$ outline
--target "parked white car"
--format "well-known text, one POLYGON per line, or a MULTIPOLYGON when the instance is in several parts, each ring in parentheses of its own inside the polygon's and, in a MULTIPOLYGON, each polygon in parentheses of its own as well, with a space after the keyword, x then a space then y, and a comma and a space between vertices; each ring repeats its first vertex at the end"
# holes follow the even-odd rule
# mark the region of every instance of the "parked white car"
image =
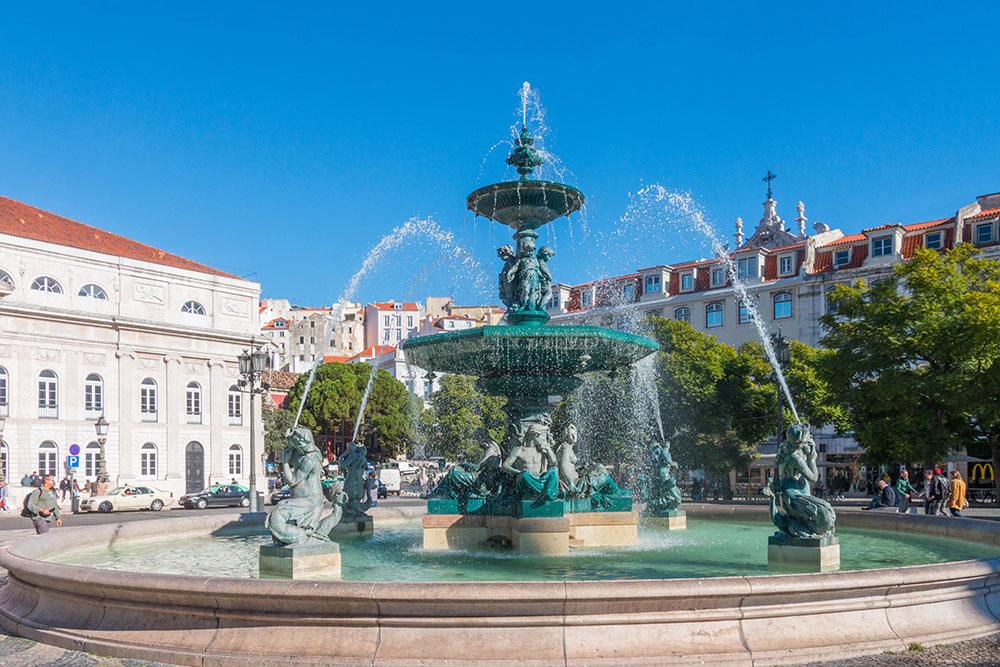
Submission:
POLYGON ((393 461, 389 464, 391 468, 398 469, 401 475, 407 476, 405 475, 415 474, 419 471, 418 467, 408 461, 393 461))
POLYGON ((378 480, 384 485, 387 495, 390 494, 400 495, 401 489, 401 475, 399 470, 393 466, 389 468, 380 468, 378 471, 378 480))
POLYGON ((165 491, 145 486, 122 486, 114 489, 103 495, 93 496, 80 502, 80 511, 88 511, 107 512, 123 510, 147 510, 158 511, 174 502, 172 492, 165 491))

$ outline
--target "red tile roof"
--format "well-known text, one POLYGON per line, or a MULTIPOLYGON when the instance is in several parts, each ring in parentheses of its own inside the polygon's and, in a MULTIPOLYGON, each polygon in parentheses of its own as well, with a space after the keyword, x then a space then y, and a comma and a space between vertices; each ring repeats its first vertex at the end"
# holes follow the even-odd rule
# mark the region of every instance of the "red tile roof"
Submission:
POLYGON ((324 363, 329 363, 333 362, 346 363, 349 359, 353 358, 352 355, 333 355, 329 356, 323 356, 324 363))
POLYGON ((978 214, 974 216, 967 218, 967 222, 977 222, 1000 215, 1000 208, 995 208, 982 211, 978 214))
POLYGON ((954 222, 954 217, 952 217, 936 220, 919 223, 904 225, 904 229, 907 231, 914 231, 931 228, 946 223, 954 222))
POLYGON ((243 279, 141 243, 43 210, 0 195, 0 233, 18 237, 86 250, 112 256, 145 261, 161 265, 232 278, 243 279))
MULTIPOLYGON (((395 310, 395 304, 390 302, 386 303, 369 303, 368 306, 372 306, 380 310, 395 310)), ((412 302, 402 304, 401 310, 408 311, 414 311, 419 310, 418 305, 412 302)))
POLYGON ((284 371, 277 371, 269 370, 263 375, 263 380, 269 384, 272 391, 288 391, 293 387, 300 375, 299 373, 284 371))
POLYGON ((392 346, 378 345, 373 345, 354 356, 349 357, 348 361, 365 358, 364 359, 373 358, 394 351, 396 348, 392 346))
POLYGON ((857 234, 847 235, 820 247, 823 248, 827 248, 840 245, 859 242, 860 241, 864 241, 866 238, 865 234, 861 233, 857 234))

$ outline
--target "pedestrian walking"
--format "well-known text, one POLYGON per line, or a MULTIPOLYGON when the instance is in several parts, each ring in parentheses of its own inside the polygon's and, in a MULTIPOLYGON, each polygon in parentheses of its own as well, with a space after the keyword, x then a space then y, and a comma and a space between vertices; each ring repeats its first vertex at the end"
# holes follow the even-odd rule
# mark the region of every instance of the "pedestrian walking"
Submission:
POLYGON ((66 476, 59 482, 59 488, 61 492, 61 496, 62 500, 66 500, 66 498, 71 489, 71 485, 69 480, 66 476))
POLYGON ((916 488, 910 483, 908 471, 904 468, 900 473, 896 483, 895 487, 900 496, 900 502, 899 509, 900 513, 906 513, 910 502, 912 498, 918 495, 916 488))
POLYGON ((9 513, 9 509, 7 501, 8 495, 8 490, 6 485, 4 481, 0 481, 0 511, 5 513, 9 513))
POLYGON ((947 502, 947 506, 952 516, 958 517, 962 517, 961 510, 966 508, 968 504, 966 497, 966 492, 967 486, 959 472, 956 470, 951 473, 951 491, 947 502))
POLYGON ((924 510, 926 515, 933 515, 938 513, 937 508, 942 500, 937 494, 933 470, 927 470, 924 475, 925 477, 923 489, 921 493, 925 500, 924 510))
POLYGON ((57 493, 53 490, 55 483, 54 475, 44 475, 41 479, 41 486, 32 491, 26 499, 24 513, 31 519, 37 535, 46 534, 49 530, 49 524, 54 516, 57 527, 62 525, 61 514, 59 510, 57 493))
POLYGON ((937 491, 937 495, 940 499, 940 503, 937 506, 937 514, 945 516, 949 516, 946 503, 951 493, 951 486, 949 481, 942 473, 941 468, 935 468, 933 478, 937 491))

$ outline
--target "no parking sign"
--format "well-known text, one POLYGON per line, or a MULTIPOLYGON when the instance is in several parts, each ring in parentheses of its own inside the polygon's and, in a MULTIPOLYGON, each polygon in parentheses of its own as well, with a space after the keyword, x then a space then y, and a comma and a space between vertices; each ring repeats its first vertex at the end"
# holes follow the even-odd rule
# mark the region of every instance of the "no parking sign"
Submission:
POLYGON ((72 444, 69 449, 70 455, 74 456, 78 456, 80 453, 80 448, 78 444, 72 444))

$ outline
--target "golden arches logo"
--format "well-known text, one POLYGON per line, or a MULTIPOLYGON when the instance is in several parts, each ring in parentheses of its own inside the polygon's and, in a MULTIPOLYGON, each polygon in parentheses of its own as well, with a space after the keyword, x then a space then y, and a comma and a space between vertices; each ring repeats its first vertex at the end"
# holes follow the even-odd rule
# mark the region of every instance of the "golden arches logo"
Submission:
POLYGON ((977 463, 972 467, 970 480, 974 481, 978 479, 986 479, 987 475, 990 480, 995 480, 993 467, 991 463, 977 463))

